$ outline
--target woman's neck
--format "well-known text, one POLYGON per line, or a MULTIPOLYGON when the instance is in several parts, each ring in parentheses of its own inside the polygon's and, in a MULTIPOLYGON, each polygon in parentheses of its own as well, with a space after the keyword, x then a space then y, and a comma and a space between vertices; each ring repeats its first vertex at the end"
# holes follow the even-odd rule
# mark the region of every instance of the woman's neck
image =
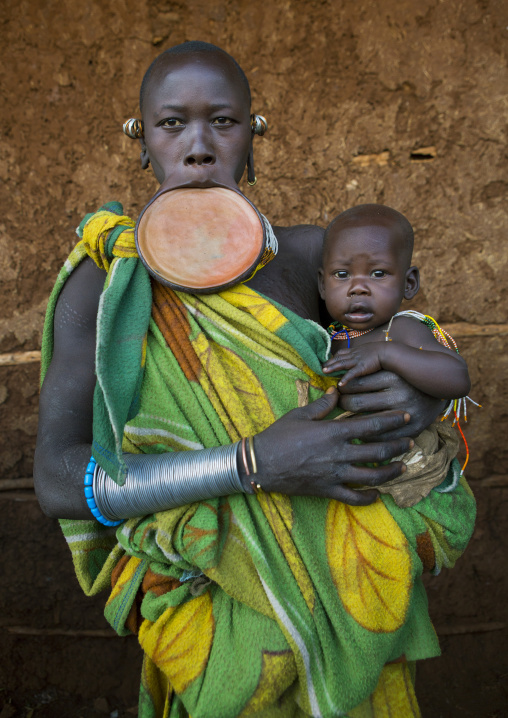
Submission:
POLYGON ((310 319, 319 323, 319 298, 317 280, 317 272, 320 262, 323 229, 309 225, 292 227, 273 227, 280 247, 278 254, 270 263, 256 273, 256 274, 246 285, 286 307, 305 319, 310 319))

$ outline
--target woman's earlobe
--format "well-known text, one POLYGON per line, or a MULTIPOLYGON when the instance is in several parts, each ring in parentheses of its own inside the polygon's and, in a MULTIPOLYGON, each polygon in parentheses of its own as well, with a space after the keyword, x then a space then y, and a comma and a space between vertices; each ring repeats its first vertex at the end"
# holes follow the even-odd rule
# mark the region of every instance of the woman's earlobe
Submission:
POLYGON ((411 300, 417 293, 419 291, 420 283, 419 269, 414 265, 407 270, 405 280, 405 287, 404 298, 407 300, 411 300))
POLYGON ((149 167, 150 163, 150 160, 146 146, 143 146, 142 150, 140 154, 141 166, 143 170, 145 170, 149 167))
POLYGON ((254 186, 257 182, 254 166, 253 145, 251 139, 251 143, 247 160, 247 180, 249 186, 254 186))

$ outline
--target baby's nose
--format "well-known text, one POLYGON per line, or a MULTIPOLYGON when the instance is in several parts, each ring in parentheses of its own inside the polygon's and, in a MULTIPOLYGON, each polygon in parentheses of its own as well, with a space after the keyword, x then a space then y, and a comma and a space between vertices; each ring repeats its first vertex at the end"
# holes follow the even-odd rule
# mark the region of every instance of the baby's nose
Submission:
POLYGON ((369 289, 367 283, 360 280, 354 280, 351 284, 348 292, 349 296, 363 295, 370 294, 369 289))

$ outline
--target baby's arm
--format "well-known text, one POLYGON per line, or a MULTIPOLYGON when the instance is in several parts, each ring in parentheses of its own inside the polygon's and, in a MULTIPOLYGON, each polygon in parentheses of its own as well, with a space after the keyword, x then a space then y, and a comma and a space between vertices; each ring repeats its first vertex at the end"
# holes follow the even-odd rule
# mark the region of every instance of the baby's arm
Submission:
POLYGON ((437 342, 429 328, 418 320, 407 317, 394 318, 390 332, 390 341, 365 342, 348 349, 340 350, 324 365, 325 373, 348 370, 339 382, 339 388, 355 377, 371 374, 382 369, 394 372, 418 389, 432 396, 443 399, 452 399, 466 396, 470 388, 470 381, 466 363, 460 355, 437 342))

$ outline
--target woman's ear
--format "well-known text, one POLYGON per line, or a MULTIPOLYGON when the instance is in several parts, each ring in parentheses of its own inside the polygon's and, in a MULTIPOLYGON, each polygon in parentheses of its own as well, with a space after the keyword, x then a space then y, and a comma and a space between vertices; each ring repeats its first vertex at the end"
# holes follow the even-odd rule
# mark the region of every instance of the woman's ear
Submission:
POLYGON ((412 266, 407 270, 405 278, 405 285, 404 298, 407 300, 411 300, 417 293, 419 289, 420 285, 420 279, 419 270, 416 266, 412 266))
POLYGON ((140 138, 141 150, 140 156, 141 164, 142 169, 145 170, 149 167, 150 163, 150 159, 148 153, 145 142, 143 138, 140 138))

